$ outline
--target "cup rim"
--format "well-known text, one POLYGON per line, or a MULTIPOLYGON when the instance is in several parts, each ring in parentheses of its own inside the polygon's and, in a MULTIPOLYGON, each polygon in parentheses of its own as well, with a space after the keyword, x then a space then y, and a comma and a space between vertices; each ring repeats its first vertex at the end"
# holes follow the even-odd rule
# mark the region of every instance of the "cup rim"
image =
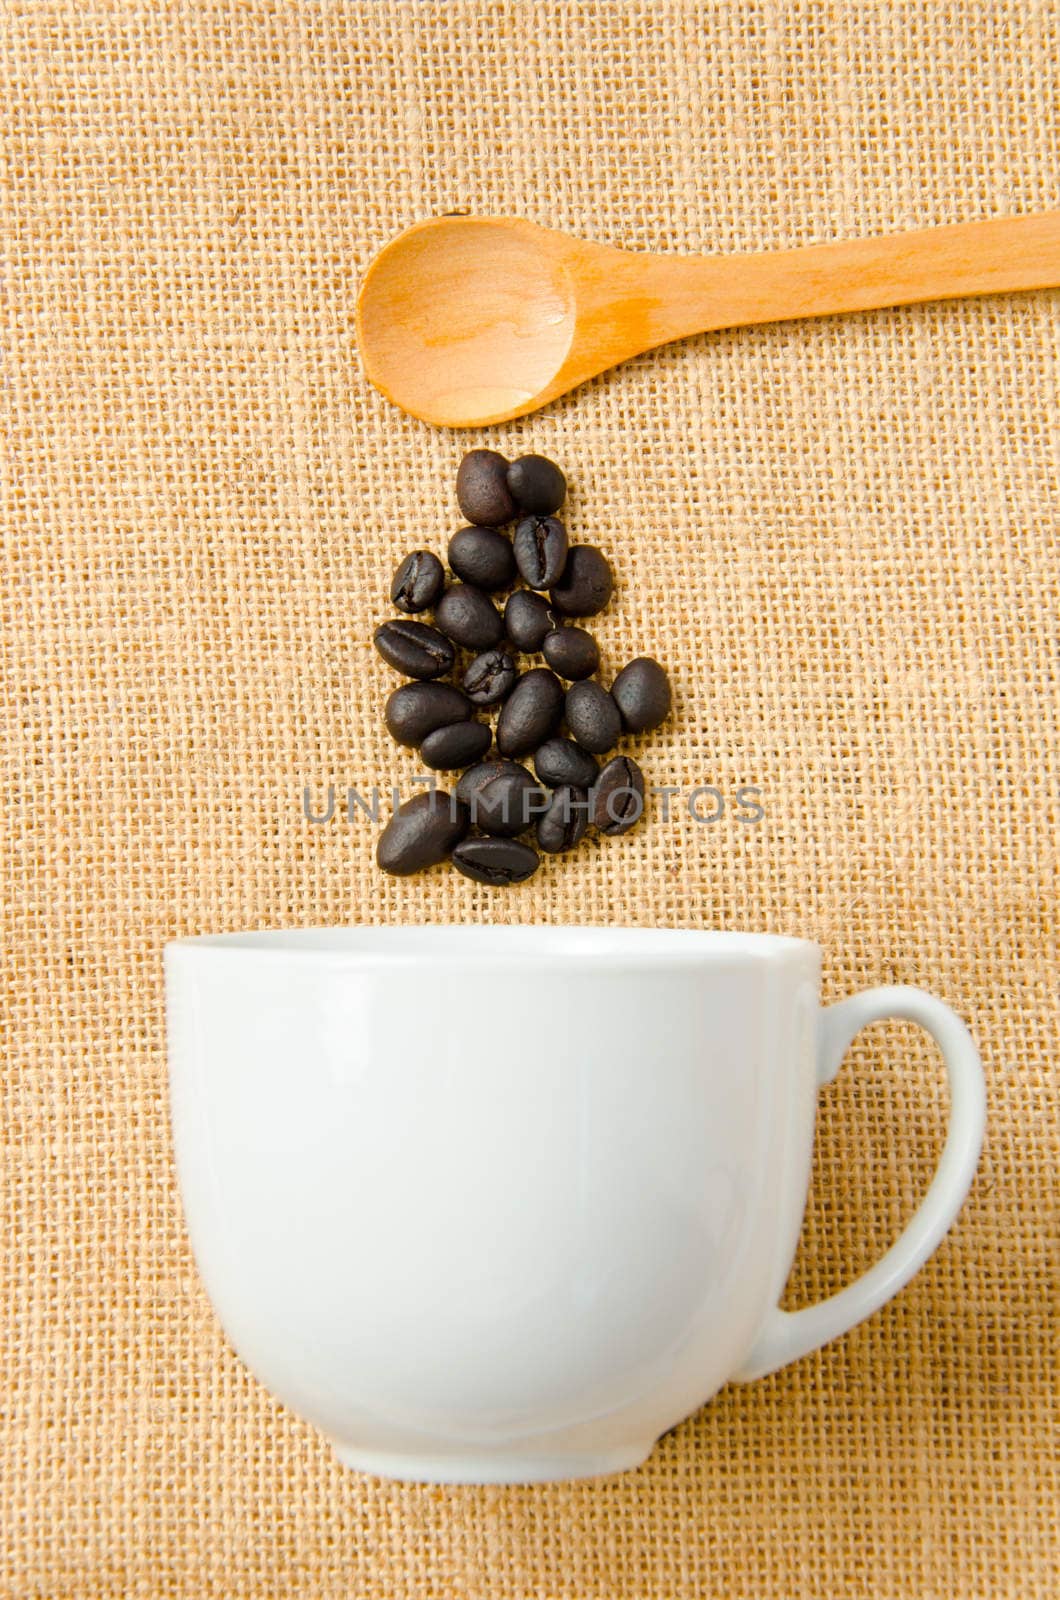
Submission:
POLYGON ((166 960, 188 956, 238 958, 250 957, 346 966, 459 963, 472 959, 480 966, 541 965, 577 961, 579 966, 698 964, 721 959, 768 960, 797 956, 820 961, 821 949, 815 942, 794 936, 743 930, 667 928, 657 926, 541 923, 464 923, 369 924, 260 928, 184 936, 165 942, 166 960))

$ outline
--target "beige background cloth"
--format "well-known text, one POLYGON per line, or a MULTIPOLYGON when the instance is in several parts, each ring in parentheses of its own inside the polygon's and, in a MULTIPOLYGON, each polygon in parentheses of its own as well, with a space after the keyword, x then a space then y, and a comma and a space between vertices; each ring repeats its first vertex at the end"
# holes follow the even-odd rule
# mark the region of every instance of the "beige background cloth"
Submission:
MULTIPOLYGON (((1057 997, 1058 299, 1044 292, 707 336, 641 359, 526 422, 479 436, 432 431, 392 410, 361 378, 352 325, 357 280, 376 250, 401 227, 446 209, 515 213, 629 247, 693 252, 759 249, 1057 206, 1060 12, 1055 4, 282 4, 7 4, 2 9, 5 493, 5 1089, 0 1580, 5 1596, 408 1597, 415 1600, 635 1600, 1047 1596, 1057 1587, 1056 1326, 1057 997), (724 1393, 662 1441, 643 1471, 597 1483, 506 1489, 404 1487, 353 1476, 235 1360, 200 1288, 182 1227, 167 1125, 159 947, 172 934, 249 926, 402 919, 605 921, 794 931, 824 943, 826 998, 884 980, 923 983, 962 1011, 981 1042, 989 1081, 989 1133, 981 1171, 957 1227, 916 1282, 868 1325, 777 1376, 724 1393), (416 761, 385 738, 379 713, 391 676, 369 646, 397 557, 453 531, 455 463, 479 441, 554 454, 569 471, 571 531, 612 553, 621 585, 599 628, 609 671, 642 649, 668 663, 678 690, 673 726, 643 743, 652 782, 761 788, 763 823, 661 821, 552 865, 523 890, 497 895, 443 870, 413 882, 382 879, 369 823, 309 825, 301 793, 407 779, 416 761)), ((936 1056, 911 1028, 862 1037, 821 1106, 813 1193, 789 1305, 832 1291, 886 1247, 924 1188, 943 1139, 945 1093, 936 1056)))

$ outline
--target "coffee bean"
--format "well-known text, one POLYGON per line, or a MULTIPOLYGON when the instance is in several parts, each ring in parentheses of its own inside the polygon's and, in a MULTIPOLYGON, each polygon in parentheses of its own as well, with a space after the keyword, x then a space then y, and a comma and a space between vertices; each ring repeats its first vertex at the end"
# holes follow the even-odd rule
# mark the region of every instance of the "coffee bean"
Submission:
POLYGON ((538 868, 541 859, 531 846, 513 839, 475 837, 466 839, 455 847, 451 858, 454 866, 465 876, 474 881, 493 886, 508 886, 526 881, 538 868))
POLYGON ((503 650, 495 649, 481 653, 471 662, 463 676, 462 686, 469 699, 477 706, 488 706, 498 703, 505 698, 516 682, 518 673, 512 656, 503 650))
POLYGON ((374 642, 380 654, 389 664, 409 677, 420 679, 432 679, 450 670, 456 657, 453 647, 448 639, 434 628, 416 621, 396 620, 383 624, 374 633, 374 642))
POLYGON ((560 468, 546 457, 533 454, 516 459, 507 468, 507 486, 518 507, 525 513, 547 516, 561 508, 566 492, 566 479, 560 468))
POLYGON ((525 830, 546 810, 549 802, 546 793, 526 768, 517 763, 502 762, 495 764, 498 770, 477 784, 469 802, 470 818, 484 833, 501 836, 513 836, 525 830))
POLYGON ((599 768, 594 757, 569 739, 553 738, 540 745, 534 756, 534 766, 539 780, 552 787, 568 786, 585 789, 591 788, 597 779, 599 768))
POLYGON ((554 791, 548 811, 537 821, 536 835, 539 848, 549 853, 559 853, 575 847, 583 837, 588 825, 588 797, 584 789, 563 785, 554 791))
POLYGON ((487 758, 479 762, 463 773, 456 786, 457 798, 470 805, 481 788, 495 776, 500 768, 515 769, 524 773, 526 769, 518 763, 504 759, 494 753, 487 758))
POLYGON ((503 756, 517 756, 534 750, 554 732, 562 717, 564 698, 562 685, 551 671, 540 667, 523 674, 509 694, 500 713, 496 735, 497 747, 503 756))
POLYGON ((511 542, 505 535, 490 527, 472 526, 458 530, 449 541, 448 556, 450 568, 458 577, 484 591, 493 591, 509 587, 515 577, 516 565, 511 542))
POLYGON ((474 449, 464 456, 457 471, 456 484, 456 496, 461 512, 472 524, 496 527, 512 520, 515 514, 515 506, 507 484, 508 462, 503 455, 489 449, 474 449))
POLYGON ((622 669, 608 692, 597 679, 601 653, 589 631, 566 620, 596 615, 610 600, 615 582, 607 556, 591 544, 571 547, 559 512, 566 493, 566 477, 555 463, 535 454, 509 462, 497 451, 478 449, 465 454, 457 472, 457 500, 468 523, 448 541, 449 566, 457 581, 446 587, 445 567, 431 551, 414 550, 399 564, 391 587, 392 602, 403 616, 383 623, 373 636, 381 656, 410 679, 391 694, 385 705, 386 726, 401 744, 418 747, 425 767, 459 775, 453 799, 443 793, 419 795, 396 810, 378 842, 379 865, 400 875, 450 856, 463 875, 491 886, 523 882, 538 868, 540 852, 557 853, 574 848, 591 825, 607 836, 625 833, 641 817, 645 803, 645 778, 636 761, 624 755, 606 759, 623 732, 642 733, 659 726, 671 712, 671 689, 665 670, 653 659, 639 656, 622 669), (519 674, 517 655, 543 653, 547 666, 519 674), (498 707, 495 749, 491 727, 473 717, 476 707, 498 707), (501 612, 490 596, 508 590, 519 579, 527 586, 510 592, 501 612), (434 608, 433 627, 404 618, 434 608), (471 652, 470 665, 455 670, 458 649, 471 652), (516 837, 533 826, 536 849, 516 837), (517 523, 512 540, 499 529, 511 520, 517 523), (534 771, 513 757, 531 757, 534 771), (441 680, 450 672, 463 686, 441 680))
POLYGON ((566 693, 565 714, 568 730, 581 747, 596 754, 602 754, 613 748, 618 741, 622 730, 621 716, 617 705, 610 694, 596 681, 586 680, 572 684, 566 693))
POLYGON ((529 517, 518 523, 513 542, 514 558, 520 574, 530 588, 537 591, 549 589, 560 581, 566 564, 569 545, 567 533, 563 523, 554 517, 529 517))
POLYGON ((504 624, 508 639, 517 650, 529 654, 540 651, 545 637, 554 625, 553 613, 546 599, 542 595, 519 588, 509 596, 504 613, 504 624))
POLYGON ((481 651, 496 645, 503 635, 503 622, 500 614, 488 597, 480 589, 456 583, 447 590, 435 606, 435 620, 438 628, 455 643, 471 650, 481 651))
POLYGON ((631 757, 617 756, 604 766, 590 796, 592 824, 601 832, 609 836, 616 836, 624 833, 634 826, 643 813, 645 789, 643 774, 637 763, 631 757))
POLYGON ((624 727, 628 732, 639 733, 649 731, 659 726, 669 714, 672 700, 671 689, 668 677, 661 665, 652 658, 640 657, 630 662, 616 677, 611 687, 611 694, 619 708, 624 727))
POLYGON ((386 726, 397 743, 410 747, 417 747, 436 729, 471 718, 472 708, 466 696, 457 689, 447 684, 414 682, 397 688, 388 698, 384 710, 386 726))
POLYGON ((445 575, 443 565, 436 555, 427 550, 416 550, 405 557, 396 570, 390 590, 391 602, 403 613, 416 613, 430 608, 442 592, 445 575))
POLYGON ((542 645, 543 652, 548 665, 560 676, 568 680, 579 680, 590 677, 598 668, 600 663, 599 650, 595 640, 586 630, 573 626, 563 626, 552 630, 546 635, 542 645))
POLYGON ((437 728, 426 736, 419 749, 420 758, 427 767, 436 770, 459 770, 481 760, 492 742, 492 732, 487 724, 473 720, 466 720, 437 728))
POLYGON ((376 852, 378 865, 389 874, 403 876, 436 864, 448 857, 454 847, 466 834, 469 824, 469 815, 466 807, 445 791, 435 790, 418 794, 395 810, 379 839, 376 852))
POLYGON ((565 569, 559 582, 552 587, 550 596, 554 609, 565 616, 590 616, 598 613, 609 603, 613 589, 613 576, 609 562, 600 550, 594 546, 582 545, 570 549, 565 569))

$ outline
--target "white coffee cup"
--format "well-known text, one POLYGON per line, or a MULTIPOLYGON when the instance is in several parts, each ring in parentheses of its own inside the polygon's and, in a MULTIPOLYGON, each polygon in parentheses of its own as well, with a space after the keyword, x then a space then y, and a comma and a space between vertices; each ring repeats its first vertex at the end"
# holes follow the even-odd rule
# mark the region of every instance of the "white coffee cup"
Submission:
POLYGON ((659 1437, 722 1386, 766 1374, 844 1332, 897 1293, 937 1246, 964 1200, 982 1144, 985 1090, 977 1051, 963 1023, 941 1002, 914 988, 879 988, 820 1009, 820 950, 803 940, 759 935, 603 928, 436 926, 259 932, 175 941, 165 951, 173 1124, 182 1196, 197 1263, 221 1321, 242 1359, 278 1396, 329 1436, 344 1463, 375 1474, 432 1482, 522 1482, 609 1473, 637 1466, 659 1437), (870 1271, 835 1296, 794 1314, 777 1309, 799 1234, 811 1166, 815 1099, 861 1026, 887 1017, 918 1021, 939 1044, 950 1076, 950 1127, 934 1182, 901 1238, 870 1271))

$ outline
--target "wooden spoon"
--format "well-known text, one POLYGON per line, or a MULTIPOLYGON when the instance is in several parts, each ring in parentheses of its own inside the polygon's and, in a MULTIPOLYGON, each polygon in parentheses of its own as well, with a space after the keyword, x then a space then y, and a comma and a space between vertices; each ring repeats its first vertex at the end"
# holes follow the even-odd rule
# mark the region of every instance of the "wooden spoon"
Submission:
POLYGON ((405 411, 432 424, 467 427, 503 422, 534 411, 583 381, 642 351, 689 335, 715 329, 964 296, 1060 285, 1060 211, 765 253, 710 257, 681 257, 627 252, 566 235, 516 218, 441 217, 418 224, 396 238, 372 261, 358 297, 357 326, 365 370, 372 383, 405 411))

